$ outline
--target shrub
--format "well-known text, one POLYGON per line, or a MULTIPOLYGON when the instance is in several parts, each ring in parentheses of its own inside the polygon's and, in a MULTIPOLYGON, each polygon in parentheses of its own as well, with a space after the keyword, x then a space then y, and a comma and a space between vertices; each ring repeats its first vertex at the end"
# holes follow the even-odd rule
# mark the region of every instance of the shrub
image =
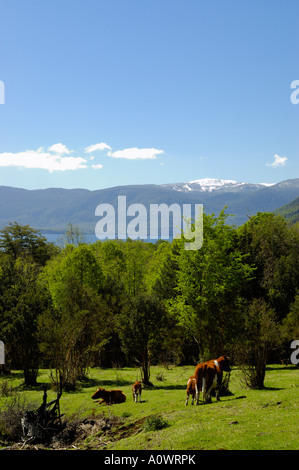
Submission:
POLYGON ((0 396, 5 397, 9 397, 12 393, 12 387, 8 380, 5 380, 0 383, 0 396))
POLYGON ((169 424, 164 418, 160 416, 154 415, 155 416, 151 416, 146 419, 144 425, 144 429, 146 432, 151 431, 156 431, 165 428, 169 426, 169 424))
POLYGON ((11 441, 17 442, 22 438, 23 432, 21 423, 21 419, 24 415, 26 411, 31 411, 37 408, 38 405, 35 403, 29 402, 18 394, 14 393, 15 394, 11 394, 4 404, 0 409, 0 435, 11 441))

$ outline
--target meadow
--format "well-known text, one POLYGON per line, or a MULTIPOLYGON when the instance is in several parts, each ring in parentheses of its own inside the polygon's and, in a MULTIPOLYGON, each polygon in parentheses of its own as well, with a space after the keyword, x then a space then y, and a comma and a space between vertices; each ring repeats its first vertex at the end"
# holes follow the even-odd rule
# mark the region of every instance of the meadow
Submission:
MULTIPOLYGON (((266 372, 265 388, 261 390, 251 390, 243 386, 241 374, 237 368, 233 368, 230 378, 229 387, 230 394, 222 397, 218 403, 213 397, 211 404, 195 406, 189 405, 185 407, 187 379, 194 373, 194 366, 151 366, 151 387, 143 388, 141 403, 133 403, 131 388, 135 380, 140 379, 140 369, 132 368, 90 369, 88 378, 76 392, 63 393, 60 402, 61 412, 67 417, 77 414, 83 416, 104 416, 111 419, 112 426, 108 431, 93 434, 80 443, 80 449, 135 450, 215 450, 219 449, 236 450, 299 450, 299 369, 293 366, 269 365, 266 372), (125 403, 109 406, 95 404, 90 397, 99 386, 107 389, 120 388, 126 395, 127 399, 125 403), (158 423, 162 424, 158 430, 158 423)), ((40 370, 38 377, 38 387, 24 387, 21 374, 16 370, 8 377, 0 377, 0 388, 5 380, 13 389, 38 405, 42 402, 43 391, 42 387, 46 382, 49 386, 48 401, 56 398, 56 393, 50 389, 49 370, 40 370)), ((6 398, 0 395, 0 410, 6 398)))

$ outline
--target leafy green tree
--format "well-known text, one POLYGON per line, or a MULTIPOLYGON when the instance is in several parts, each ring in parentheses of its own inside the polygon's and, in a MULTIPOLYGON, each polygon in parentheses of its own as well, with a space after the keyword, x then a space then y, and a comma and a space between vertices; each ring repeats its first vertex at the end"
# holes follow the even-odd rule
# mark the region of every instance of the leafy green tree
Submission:
POLYGON ((5 343, 7 350, 6 357, 11 366, 23 370, 24 374, 25 383, 29 385, 34 385, 36 381, 40 359, 37 332, 37 326, 38 318, 41 313, 46 307, 48 301, 46 293, 38 287, 36 282, 38 274, 40 270, 38 265, 34 261, 19 257, 14 263, 10 257, 6 257, 6 263, 2 257, 2 264, 0 312, 0 320, 1 336, 5 343))
POLYGON ((157 248, 148 264, 148 267, 145 278, 146 288, 148 292, 152 293, 159 298, 163 302, 175 296, 176 295, 178 266, 178 259, 181 248, 177 240, 175 239, 171 243, 163 241, 157 245, 157 248))
POLYGON ((127 303, 123 308, 122 313, 118 319, 119 334, 122 342, 122 347, 127 357, 132 364, 136 364, 141 368, 142 381, 146 384, 150 384, 150 365, 153 357, 157 356, 157 351, 161 346, 163 342, 164 320, 164 314, 163 309, 159 300, 147 294, 141 295, 130 298, 127 303))
POLYGON ((283 356, 286 358, 290 356, 290 345, 293 340, 299 340, 299 289, 296 295, 294 302, 290 306, 290 310, 286 317, 285 317, 283 321, 281 331, 282 329, 282 334, 284 341, 284 349, 283 356))
POLYGON ((238 230, 238 246, 241 252, 248 255, 248 261, 256 267, 255 276, 247 287, 246 296, 248 299, 259 298, 263 298, 276 312, 280 321, 287 315, 290 305, 294 300, 298 288, 299 270, 299 233, 295 227, 290 227, 281 216, 276 216, 271 213, 259 213, 252 217, 243 225, 238 230))
POLYGON ((168 307, 172 314, 176 315, 179 322, 196 342, 199 349, 200 360, 207 357, 223 354, 227 345, 231 343, 240 326, 238 319, 239 306, 242 301, 242 290, 248 281, 253 275, 255 269, 246 262, 246 255, 241 253, 236 247, 236 236, 234 228, 226 224, 226 215, 223 210, 218 217, 204 214, 203 223, 204 238, 202 247, 198 250, 185 250, 182 240, 180 255, 178 261, 179 267, 177 279, 177 296, 168 302, 168 307))
POLYGON ((264 299, 253 299, 246 310, 244 317, 244 327, 239 335, 235 352, 235 359, 239 364, 246 385, 254 389, 263 389, 264 383, 267 362, 272 351, 278 348, 281 342, 281 333, 274 309, 268 306, 264 299))
POLYGON ((125 279, 126 267, 124 250, 123 246, 125 242, 118 240, 107 240, 103 242, 99 241, 93 244, 94 254, 99 261, 102 268, 105 280, 102 290, 102 296, 107 306, 108 312, 106 319, 106 336, 107 340, 105 346, 101 351, 100 364, 109 367, 116 365, 120 365, 125 363, 125 357, 121 347, 121 342, 116 325, 118 315, 121 313, 123 305, 127 297, 125 286, 125 279))
POLYGON ((0 231, 0 251, 12 256, 14 260, 21 256, 30 256, 34 261, 40 265, 44 265, 48 259, 50 259, 58 250, 53 243, 47 242, 46 238, 42 236, 40 232, 32 228, 27 225, 23 226, 18 224, 17 221, 9 224, 0 231))
POLYGON ((40 360, 37 333, 37 321, 38 317, 46 307, 48 301, 47 294, 37 286, 36 281, 43 266, 58 250, 36 231, 28 226, 22 226, 14 222, 3 228, 0 232, 0 314, 0 325, 1 337, 6 346, 6 360, 9 365, 23 370, 26 384, 35 384, 40 360))
POLYGON ((93 364, 95 358, 106 340, 105 320, 107 315, 107 306, 101 295, 101 290, 104 283, 103 271, 90 246, 82 245, 75 247, 69 245, 62 253, 47 265, 40 277, 40 283, 46 284, 51 296, 54 308, 50 317, 48 312, 41 317, 39 324, 39 335, 41 342, 41 348, 44 354, 48 354, 48 359, 58 371, 65 389, 71 389, 75 388, 78 380, 84 376, 88 367, 93 364))
POLYGON ((159 353, 156 357, 156 361, 182 363, 189 363, 194 361, 194 348, 185 332, 182 326, 177 320, 176 316, 171 314, 167 307, 169 301, 177 296, 177 279, 179 267, 178 259, 180 255, 181 243, 175 238, 171 243, 161 240, 156 246, 156 250, 150 260, 145 278, 146 290, 150 295, 157 298, 163 307, 164 313, 164 322, 165 326, 163 335, 164 339, 163 344, 160 346, 159 353))

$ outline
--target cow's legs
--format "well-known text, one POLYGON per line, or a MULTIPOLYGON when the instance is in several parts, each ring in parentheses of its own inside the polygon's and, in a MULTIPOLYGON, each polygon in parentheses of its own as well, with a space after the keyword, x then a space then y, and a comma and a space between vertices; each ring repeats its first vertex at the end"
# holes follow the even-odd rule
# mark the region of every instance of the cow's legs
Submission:
POLYGON ((138 401, 141 402, 141 394, 137 392, 134 392, 133 397, 134 402, 137 403, 138 401))
POLYGON ((216 374, 208 391, 207 392, 207 400, 210 404, 212 402, 211 393, 213 388, 216 388, 216 396, 217 400, 220 398, 217 398, 217 391, 219 395, 218 382, 218 378, 217 374, 216 374))

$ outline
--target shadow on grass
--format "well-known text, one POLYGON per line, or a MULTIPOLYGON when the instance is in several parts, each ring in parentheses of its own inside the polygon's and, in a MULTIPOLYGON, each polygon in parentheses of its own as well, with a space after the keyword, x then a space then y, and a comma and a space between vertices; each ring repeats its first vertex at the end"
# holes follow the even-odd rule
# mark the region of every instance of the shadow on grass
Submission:
POLYGON ((81 387, 84 388, 88 388, 95 387, 99 388, 100 387, 104 388, 105 386, 114 388, 116 387, 120 387, 124 386, 133 385, 133 381, 121 380, 123 379, 117 380, 118 379, 112 380, 101 380, 92 378, 88 378, 81 382, 81 387))
POLYGON ((149 390, 186 390, 186 385, 166 385, 160 384, 156 385, 152 384, 154 385, 144 387, 144 389, 149 390))
POLYGON ((266 371, 277 370, 281 371, 282 370, 286 370, 288 371, 293 370, 297 370, 299 369, 298 366, 291 364, 281 366, 283 365, 270 364, 272 365, 266 365, 266 371))
POLYGON ((270 387, 272 386, 268 387, 266 386, 261 389, 255 389, 262 392, 265 391, 278 391, 286 389, 286 387, 270 387))

